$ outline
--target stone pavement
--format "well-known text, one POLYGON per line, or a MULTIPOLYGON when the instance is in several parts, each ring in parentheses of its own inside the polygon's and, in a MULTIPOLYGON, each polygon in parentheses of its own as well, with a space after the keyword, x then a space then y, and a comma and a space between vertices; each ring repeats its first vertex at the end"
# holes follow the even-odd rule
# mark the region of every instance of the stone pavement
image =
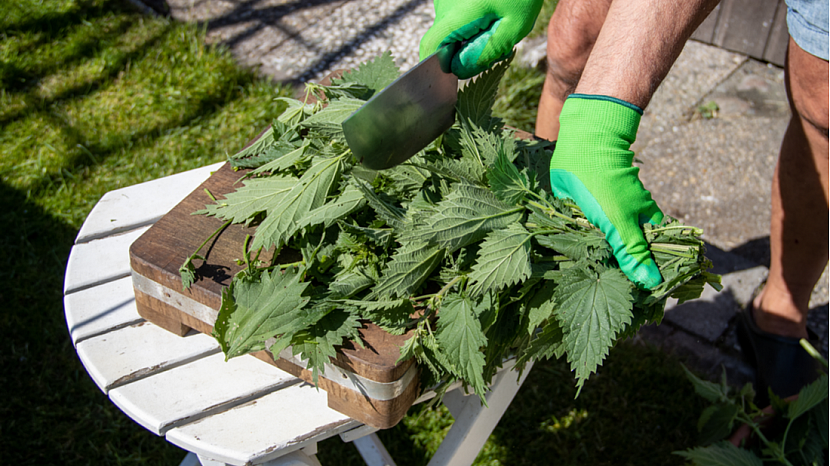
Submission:
MULTIPOLYGON (((731 382, 742 383, 749 379, 750 371, 740 360, 734 337, 734 317, 765 279, 768 263, 769 188, 779 145, 789 118, 782 69, 715 47, 690 41, 646 110, 634 148, 641 163, 643 181, 666 213, 703 229, 717 273, 723 273, 724 292, 707 292, 700 300, 672 308, 661 326, 644 329, 639 336, 685 357, 699 369, 714 374, 726 366, 731 382), (714 101, 718 110, 713 118, 707 118, 697 109, 714 101)), ((206 22, 208 41, 227 45, 238 60, 279 81, 298 82, 318 79, 332 70, 351 67, 389 49, 404 71, 418 62, 418 41, 434 20, 432 2, 425 0, 167 0, 170 14, 177 20, 206 22)), ((820 350, 827 356, 828 338, 828 284, 826 271, 812 297, 810 323, 822 339, 820 350)), ((522 44, 520 59, 533 67, 544 58, 544 38, 522 44)))

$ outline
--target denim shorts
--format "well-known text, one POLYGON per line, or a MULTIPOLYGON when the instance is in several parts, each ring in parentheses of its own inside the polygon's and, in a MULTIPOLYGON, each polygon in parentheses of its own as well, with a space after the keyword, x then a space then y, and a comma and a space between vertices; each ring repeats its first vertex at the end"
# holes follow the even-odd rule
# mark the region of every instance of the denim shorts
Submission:
POLYGON ((828 17, 829 4, 828 0, 786 0, 787 8, 787 22, 789 34, 800 47, 807 52, 824 60, 828 60, 828 17))

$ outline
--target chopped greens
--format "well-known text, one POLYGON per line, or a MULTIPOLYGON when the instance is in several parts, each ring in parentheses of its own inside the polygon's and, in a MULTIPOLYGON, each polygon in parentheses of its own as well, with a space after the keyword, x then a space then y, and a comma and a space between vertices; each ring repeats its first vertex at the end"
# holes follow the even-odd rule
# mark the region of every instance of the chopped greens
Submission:
MULTIPOLYGON (((353 159, 339 124, 365 101, 400 74, 388 52, 326 86, 307 84, 307 92, 324 98, 315 102, 286 99, 289 107, 257 142, 229 159, 236 169, 249 169, 242 187, 198 213, 258 227, 250 250, 243 251, 245 257, 271 247, 297 249, 304 259, 291 265, 261 264, 244 269, 225 292, 214 334, 228 358, 268 347, 274 355, 288 347, 305 360, 316 377, 346 338, 358 340, 360 321, 371 321, 393 334, 411 333, 400 359, 417 358, 423 387, 444 386, 459 379, 481 397, 505 357, 516 356, 520 367, 536 359, 567 356, 579 388, 602 363, 616 340, 633 334, 642 324, 661 321, 667 297, 689 300, 698 296, 706 283, 720 289, 720 277, 710 274, 699 231, 668 217, 658 226, 645 225, 645 234, 665 281, 654 291, 639 289, 622 274, 601 232, 588 223, 571 200, 554 198, 543 186, 553 143, 518 139, 491 113, 496 91, 508 64, 500 63, 460 90, 456 124, 436 141, 402 165, 383 171, 366 170, 353 159)), ((191 263, 182 266, 191 284, 191 263)))

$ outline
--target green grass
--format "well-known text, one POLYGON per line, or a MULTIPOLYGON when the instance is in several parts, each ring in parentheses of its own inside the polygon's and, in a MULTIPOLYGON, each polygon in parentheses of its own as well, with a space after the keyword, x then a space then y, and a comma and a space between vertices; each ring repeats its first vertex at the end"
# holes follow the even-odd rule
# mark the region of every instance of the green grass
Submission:
MULTIPOLYGON (((4 395, 0 411, 0 463, 26 465, 87 465, 178 464, 185 453, 142 428, 121 412, 99 391, 81 365, 70 341, 63 315, 62 290, 64 269, 75 235, 94 204, 107 191, 219 161, 242 146, 281 111, 272 98, 294 92, 266 81, 237 66, 227 52, 204 45, 204 33, 195 26, 136 14, 115 0, 25 0, 6 3, 0 19, 0 194, 5 206, 0 214, 0 277, 6 285, 0 291, 0 386, 4 395)), ((673 358, 643 346, 624 344, 616 348, 599 374, 587 383, 579 399, 574 399, 573 377, 562 362, 539 363, 479 457, 478 464, 681 464, 669 451, 689 447, 701 406, 673 358)), ((416 406, 400 425, 380 434, 400 465, 426 464, 452 422, 445 410, 428 411, 416 406)), ((512 67, 505 81, 496 111, 508 124, 531 131, 543 72, 512 67)), ((327 465, 360 464, 354 447, 335 438, 321 444, 320 459, 327 465)))
POLYGON ((3 308, 0 317, 0 385, 5 396, 0 412, 0 462, 7 464, 178 464, 184 453, 144 430, 119 411, 94 385, 79 362, 66 332, 61 293, 66 261, 77 230, 100 196, 111 190, 219 161, 240 148, 282 110, 272 98, 293 93, 271 84, 238 67, 227 52, 205 46, 204 36, 197 27, 139 15, 122 7, 122 2, 46 0, 8 3, 0 21, 0 194, 6 205, 0 216, 5 227, 0 235, 0 276, 7 285, 0 293, 3 308))

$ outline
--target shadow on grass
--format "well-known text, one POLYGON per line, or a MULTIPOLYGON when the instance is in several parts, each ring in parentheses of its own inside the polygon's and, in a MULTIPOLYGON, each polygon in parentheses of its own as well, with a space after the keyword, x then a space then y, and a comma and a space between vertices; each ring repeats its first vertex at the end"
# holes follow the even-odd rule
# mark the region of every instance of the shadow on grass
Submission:
MULTIPOLYGON (((68 221, 66 212, 40 207, 61 195, 64 173, 77 174, 72 184, 88 185, 88 168, 106 163, 106 159, 135 147, 149 147, 170 131, 213 116, 240 99, 242 85, 254 79, 252 74, 230 65, 211 92, 204 92, 186 101, 187 106, 137 132, 121 134, 98 146, 85 142, 83 122, 66 121, 54 109, 94 95, 112 86, 118 75, 142 57, 154 52, 169 35, 178 33, 172 23, 143 36, 143 43, 131 44, 130 50, 110 56, 104 70, 88 82, 63 90, 46 100, 35 96, 37 84, 59 70, 97 56, 104 46, 95 41, 111 43, 128 36, 133 15, 124 15, 121 6, 81 1, 67 13, 32 15, 15 24, 2 23, 5 31, 48 31, 37 43, 47 47, 64 47, 50 43, 63 38, 94 20, 115 12, 117 24, 105 34, 92 35, 96 40, 81 38, 68 55, 28 68, 6 63, 0 73, 6 95, 25 95, 29 105, 0 121, 0 132, 17 120, 36 114, 57 130, 69 149, 87 143, 88 151, 71 150, 54 172, 32 173, 32 182, 18 188, 10 177, 14 171, 4 172, 0 184, 0 195, 6 204, 0 214, 4 227, 0 233, 0 277, 5 285, 0 291, 0 386, 4 395, 0 415, 0 464, 34 465, 179 464, 185 453, 142 428, 112 404, 90 379, 79 360, 70 339, 63 312, 63 280, 66 262, 79 226, 68 221), (7 79, 18 84, 7 88, 7 79)), ((87 213, 75 197, 69 209, 82 219, 87 213)), ((89 195, 94 197, 117 186, 91 187, 89 195)), ((24 161, 32 156, 28 153, 14 153, 24 161)))
MULTIPOLYGON (((100 52, 109 45, 108 40, 123 34, 132 25, 123 19, 112 30, 94 29, 85 41, 73 41, 71 50, 65 50, 58 56, 51 56, 39 62, 35 61, 30 67, 22 68, 6 61, 0 62, 0 83, 6 91, 12 93, 25 92, 38 84, 42 79, 60 69, 65 68, 89 58, 100 52)), ((82 28, 92 28, 92 22, 101 19, 115 12, 124 12, 118 5, 98 5, 91 1, 82 1, 63 12, 46 12, 34 17, 23 18, 21 22, 14 22, 4 25, 3 33, 11 37, 33 33, 37 34, 37 39, 28 44, 28 49, 33 50, 42 45, 64 40, 82 28)))

